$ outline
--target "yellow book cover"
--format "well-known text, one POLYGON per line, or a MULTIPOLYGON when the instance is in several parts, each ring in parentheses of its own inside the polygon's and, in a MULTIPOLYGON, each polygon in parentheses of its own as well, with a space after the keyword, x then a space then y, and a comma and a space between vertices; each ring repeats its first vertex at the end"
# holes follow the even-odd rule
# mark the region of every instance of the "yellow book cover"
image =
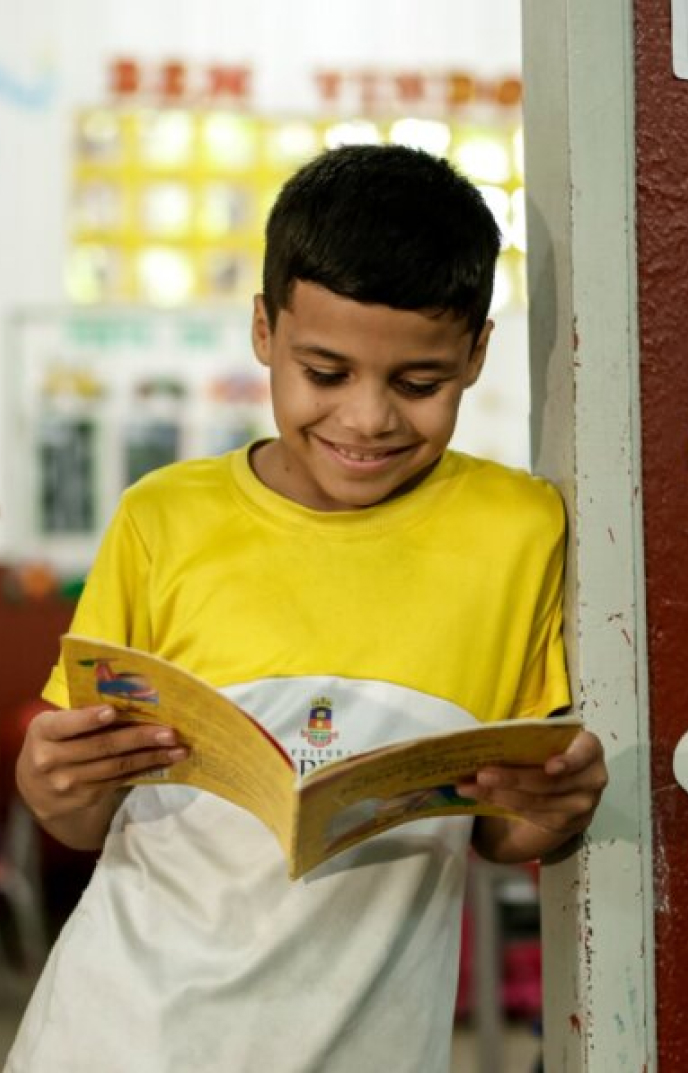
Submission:
POLYGON ((189 759, 131 781, 188 784, 219 795, 254 814, 273 831, 286 857, 290 878, 295 879, 341 851, 381 831, 406 822, 435 815, 504 814, 502 810, 458 796, 454 786, 487 765, 538 766, 549 757, 564 751, 583 725, 577 715, 548 719, 525 719, 474 726, 381 747, 326 764, 300 779, 288 753, 254 718, 208 684, 180 668, 147 652, 68 634, 61 641, 72 708, 108 703, 114 707, 121 720, 158 723, 173 727, 190 751, 189 759))

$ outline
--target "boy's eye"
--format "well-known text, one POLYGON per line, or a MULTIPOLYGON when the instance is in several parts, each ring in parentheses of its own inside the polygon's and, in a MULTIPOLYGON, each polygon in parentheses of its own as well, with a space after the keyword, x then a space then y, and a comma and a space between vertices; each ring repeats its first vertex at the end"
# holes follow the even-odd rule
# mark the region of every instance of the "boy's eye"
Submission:
POLYGON ((415 381, 407 379, 401 379, 396 381, 397 390, 410 397, 426 397, 434 394, 441 388, 441 381, 415 381))
MULTIPOLYGON (((433 395, 440 389, 442 381, 417 381, 405 378, 401 378, 394 381, 394 388, 403 395, 410 398, 421 398, 433 395)), ((337 387, 347 380, 347 372, 342 370, 324 370, 311 366, 303 366, 304 373, 308 380, 320 387, 337 387)))
POLYGON ((304 373, 311 382, 319 386, 327 387, 340 385, 347 375, 343 372, 321 370, 310 366, 304 366, 304 373))

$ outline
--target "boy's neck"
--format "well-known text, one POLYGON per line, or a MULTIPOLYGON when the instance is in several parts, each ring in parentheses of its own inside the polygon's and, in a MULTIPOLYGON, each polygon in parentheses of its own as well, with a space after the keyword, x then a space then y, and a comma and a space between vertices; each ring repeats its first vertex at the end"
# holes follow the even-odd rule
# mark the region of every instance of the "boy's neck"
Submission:
POLYGON ((441 455, 409 480, 396 487, 390 494, 372 502, 362 503, 339 502, 324 495, 319 496, 315 490, 302 484, 290 465, 288 455, 284 450, 284 446, 279 438, 259 441, 249 449, 248 460, 251 470, 258 481, 273 492, 282 497, 309 509, 325 513, 341 513, 349 511, 363 511, 409 494, 422 483, 434 470, 441 460, 441 455))

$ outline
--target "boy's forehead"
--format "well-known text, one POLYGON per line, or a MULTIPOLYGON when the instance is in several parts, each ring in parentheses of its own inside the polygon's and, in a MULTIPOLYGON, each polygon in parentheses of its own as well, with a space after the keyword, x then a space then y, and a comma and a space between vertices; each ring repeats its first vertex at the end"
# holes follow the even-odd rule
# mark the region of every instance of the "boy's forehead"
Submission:
POLYGON ((463 337, 472 338, 473 330, 465 317, 457 317, 452 310, 424 309, 420 310, 400 309, 381 304, 360 302, 337 294, 318 284, 297 281, 292 289, 287 309, 278 311, 277 328, 282 320, 291 337, 309 333, 325 334, 329 336, 371 334, 401 339, 408 338, 421 340, 430 345, 456 345, 463 337))

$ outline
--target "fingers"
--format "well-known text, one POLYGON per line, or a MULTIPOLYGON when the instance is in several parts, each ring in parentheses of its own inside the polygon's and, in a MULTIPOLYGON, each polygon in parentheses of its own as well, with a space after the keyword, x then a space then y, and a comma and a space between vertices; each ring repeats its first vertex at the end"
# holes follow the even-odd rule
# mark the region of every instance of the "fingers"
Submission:
POLYGON ((80 807, 92 803, 100 795, 148 771, 173 765, 188 757, 189 749, 183 746, 172 728, 151 724, 123 724, 114 722, 116 717, 112 708, 93 707, 79 710, 51 711, 39 714, 30 724, 24 748, 24 771, 27 778, 39 781, 44 793, 65 804, 80 807))
POLYGON ((608 776, 601 744, 596 736, 583 731, 563 754, 550 760, 543 767, 507 768, 486 768, 476 773, 472 780, 463 780, 457 788, 460 794, 480 802, 496 806, 549 830, 578 832, 588 825, 596 809, 608 780, 608 776))
POLYGON ((541 767, 487 767, 476 773, 473 779, 465 781, 462 785, 481 788, 486 791, 521 790, 526 793, 550 795, 565 794, 581 789, 600 794, 609 782, 602 745, 596 736, 588 732, 581 732, 564 753, 550 759, 541 767))
POLYGON ((55 741, 61 741, 101 729, 106 726, 115 722, 116 714, 112 707, 99 705, 75 710, 56 709, 42 712, 33 719, 29 727, 29 733, 37 734, 48 740, 55 741))
POLYGON ((586 788, 562 793, 536 793, 519 790, 486 790, 478 784, 468 785, 462 784, 459 789, 461 795, 495 806, 526 818, 538 815, 545 816, 549 813, 565 812, 577 815, 585 815, 596 807, 601 794, 586 788))
POLYGON ((529 795, 541 795, 548 798, 569 794, 581 790, 601 794, 607 783, 606 767, 602 762, 578 773, 550 774, 542 768, 486 768, 477 773, 473 779, 464 781, 460 785, 461 791, 469 788, 492 796, 496 793, 514 791, 529 795))
POLYGON ((459 793, 478 802, 499 808, 512 816, 530 823, 542 829, 561 834, 573 835, 585 829, 591 821, 600 800, 601 792, 587 788, 557 793, 541 793, 527 792, 521 789, 486 789, 477 782, 473 784, 460 784, 459 793))
POLYGON ((37 768, 48 771, 53 764, 64 763, 78 765, 100 760, 117 759, 124 755, 143 750, 168 749, 173 750, 179 743, 176 733, 171 728, 150 724, 131 724, 100 728, 98 732, 92 731, 69 738, 39 738, 34 745, 34 757, 37 768))
POLYGON ((83 806, 94 803, 107 791, 143 774, 168 767, 188 757, 188 749, 179 748, 141 751, 81 765, 55 769, 46 774, 45 781, 50 791, 59 799, 83 806))
POLYGON ((581 731, 563 754, 550 758, 545 765, 545 771, 552 775, 581 772, 595 764, 604 765, 604 753, 602 745, 598 737, 590 732, 586 731, 581 731))
POLYGON ((116 712, 110 707, 92 707, 76 710, 58 710, 41 713, 32 720, 27 733, 28 743, 37 766, 48 769, 53 762, 78 764, 108 757, 116 757, 139 750, 167 747, 173 748, 179 744, 176 732, 171 728, 151 723, 128 723, 116 722, 116 712))

